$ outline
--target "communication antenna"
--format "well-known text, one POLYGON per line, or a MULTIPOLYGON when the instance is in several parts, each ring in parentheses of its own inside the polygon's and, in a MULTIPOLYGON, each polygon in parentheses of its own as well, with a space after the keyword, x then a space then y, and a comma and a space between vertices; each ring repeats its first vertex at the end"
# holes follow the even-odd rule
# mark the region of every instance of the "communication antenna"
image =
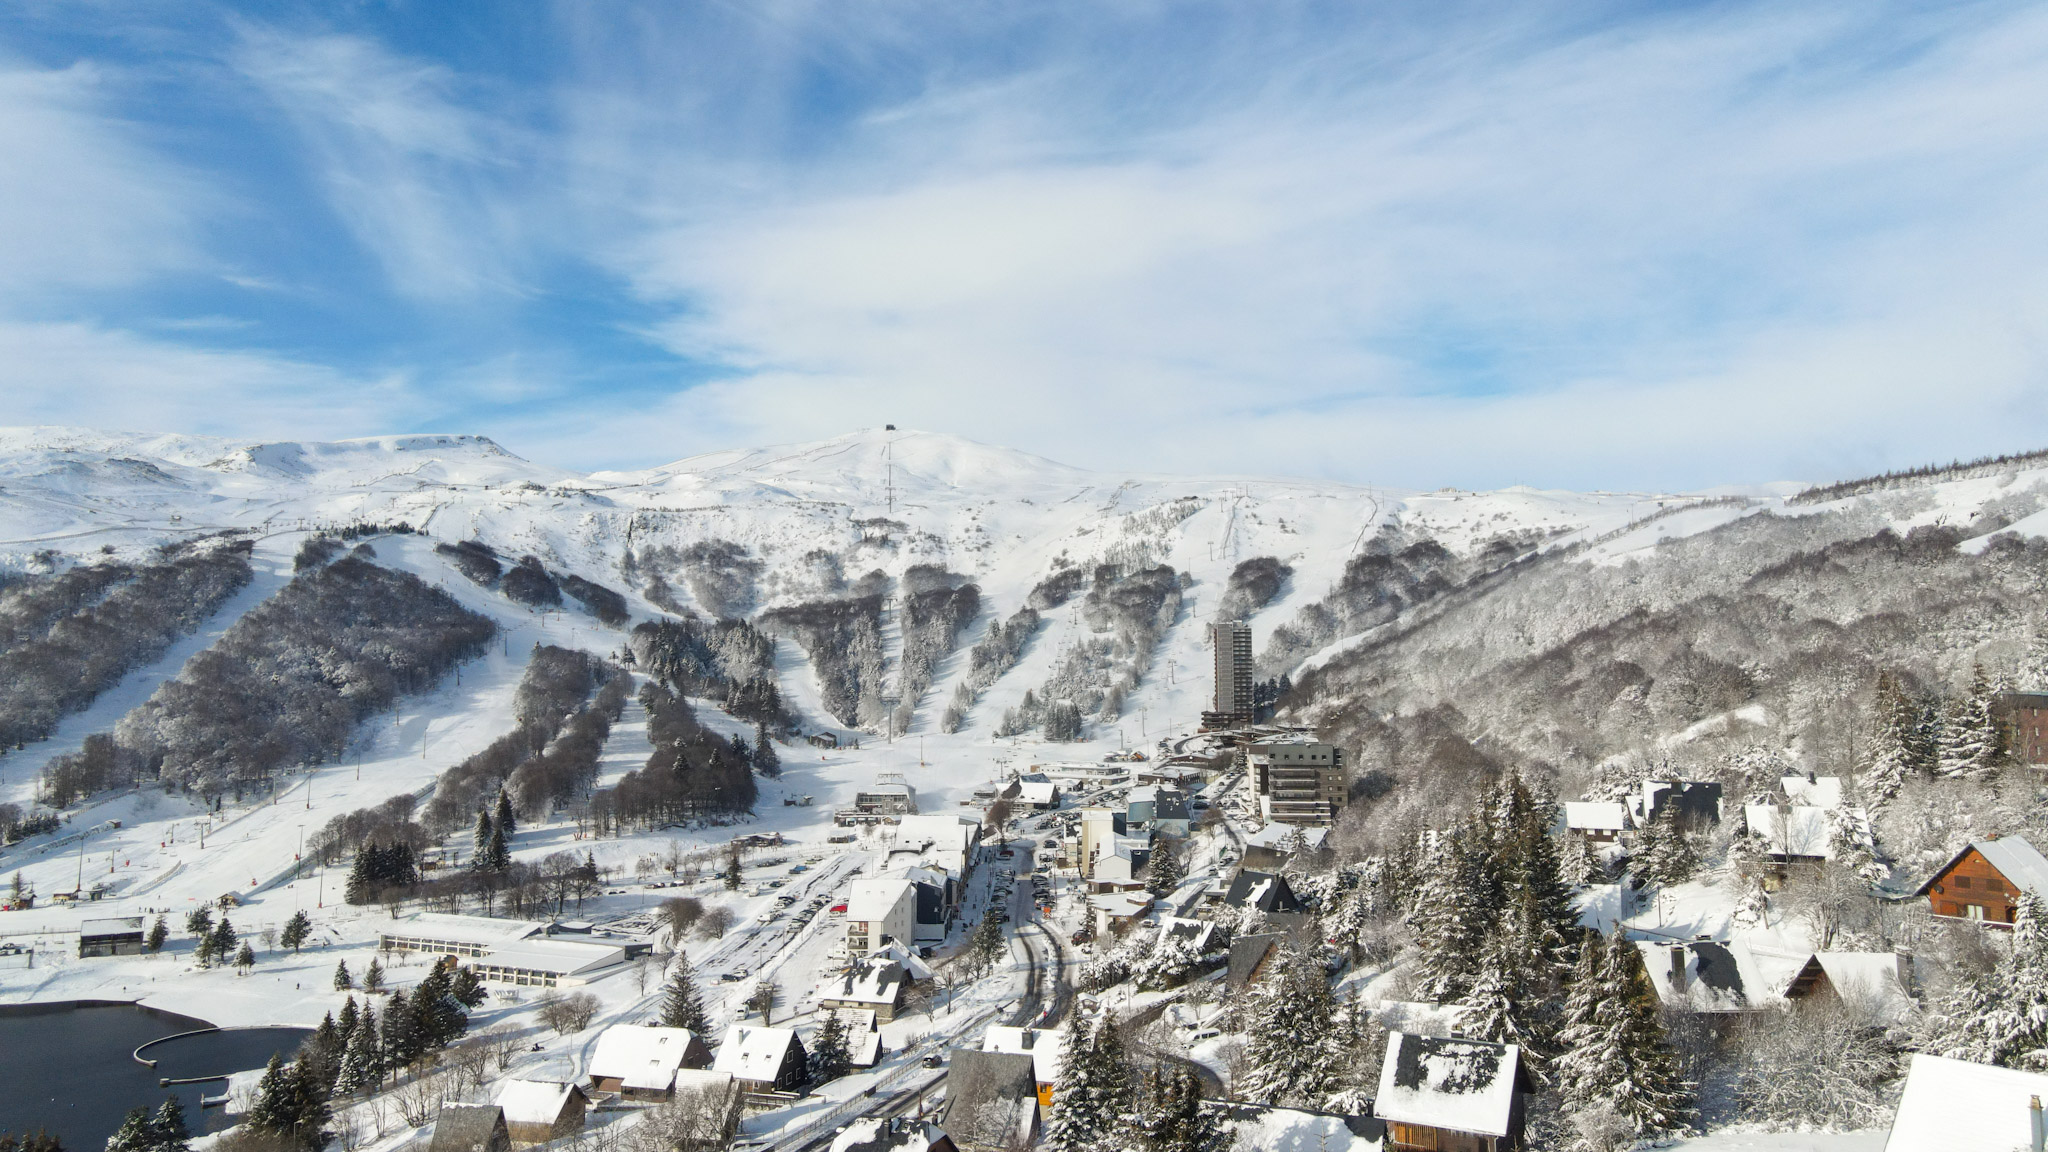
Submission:
POLYGON ((894 505, 893 474, 893 434, 896 429, 895 425, 889 423, 885 428, 885 466, 886 472, 885 487, 887 499, 888 514, 893 517, 894 505))

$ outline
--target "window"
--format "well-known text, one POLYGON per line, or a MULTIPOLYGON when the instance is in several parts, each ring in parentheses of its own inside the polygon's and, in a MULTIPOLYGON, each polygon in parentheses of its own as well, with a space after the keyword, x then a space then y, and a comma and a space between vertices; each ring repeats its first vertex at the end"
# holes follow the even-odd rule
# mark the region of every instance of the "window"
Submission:
POLYGON ((1967 889, 1971 887, 1971 879, 1966 876, 1958 876, 1953 877, 1953 884, 1959 889, 1967 889))
POLYGON ((1986 919, 1984 906, 1975 904, 1964 906, 1964 910, 1968 919, 1978 921, 1986 919))

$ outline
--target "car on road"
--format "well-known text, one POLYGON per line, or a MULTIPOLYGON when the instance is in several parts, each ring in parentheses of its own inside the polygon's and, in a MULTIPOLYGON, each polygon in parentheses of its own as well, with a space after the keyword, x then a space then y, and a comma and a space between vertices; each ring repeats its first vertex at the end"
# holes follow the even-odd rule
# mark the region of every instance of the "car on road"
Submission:
POLYGON ((1058 847, 1059 842, 1055 839, 1047 839, 1042 843, 1042 847, 1051 849, 1058 847))
POLYGON ((719 974, 717 978, 722 983, 735 983, 740 982, 746 979, 745 975, 741 973, 728 971, 719 974))
POLYGON ((943 1057, 936 1053, 923 1056, 921 1063, 922 1067, 929 1069, 934 1069, 942 1067, 944 1063, 943 1057))
POLYGON ((844 914, 847 910, 847 905, 844 901, 833 905, 829 910, 832 914, 844 914))
POLYGON ((1218 1038, 1221 1034, 1219 1030, 1212 1028, 1204 1028, 1196 1031, 1188 1037, 1188 1044, 1196 1044, 1218 1038))
POLYGON ((766 924, 773 922, 777 915, 777 911, 771 910, 761 914, 756 918, 759 923, 766 924))

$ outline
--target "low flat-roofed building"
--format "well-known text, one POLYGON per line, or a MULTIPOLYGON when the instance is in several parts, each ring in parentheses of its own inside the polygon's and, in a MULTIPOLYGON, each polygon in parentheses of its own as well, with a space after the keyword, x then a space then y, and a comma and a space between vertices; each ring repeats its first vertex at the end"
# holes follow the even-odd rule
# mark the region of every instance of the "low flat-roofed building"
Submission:
POLYGON ((522 986, 550 987, 579 985, 606 974, 625 962, 626 948, 610 945, 535 939, 518 941, 512 946, 496 949, 476 958, 468 965, 479 979, 522 986))
POLYGON ((139 916, 89 919, 81 923, 78 956, 93 957, 141 954, 145 948, 144 918, 139 916))
POLYGON ((378 931, 378 948, 393 951, 418 951, 445 955, 481 956, 541 933, 545 927, 543 923, 437 913, 418 913, 389 923, 378 931))

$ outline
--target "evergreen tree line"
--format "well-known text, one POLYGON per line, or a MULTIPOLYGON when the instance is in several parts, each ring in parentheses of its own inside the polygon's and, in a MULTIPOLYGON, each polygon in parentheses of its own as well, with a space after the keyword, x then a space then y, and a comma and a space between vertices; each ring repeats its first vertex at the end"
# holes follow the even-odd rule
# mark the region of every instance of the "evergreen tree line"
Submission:
POLYGON ((56 814, 47 810, 23 812, 20 806, 11 802, 0 803, 0 843, 11 845, 33 836, 56 831, 60 826, 60 821, 56 814))
POLYGON ((369 841, 386 846, 401 844, 409 847, 416 860, 434 840, 424 827, 412 820, 418 799, 408 792, 387 799, 377 806, 359 809, 334 817, 308 838, 308 850, 318 862, 330 865, 338 862, 345 854, 369 841))
POLYGON ((107 1141, 106 1152, 188 1152, 190 1136, 182 1106, 175 1097, 167 1097, 157 1109, 138 1108, 130 1110, 117 1132, 107 1141))
POLYGON ((1041 725, 1048 740, 1069 741, 1082 739, 1087 716, 1109 723, 1121 715, 1125 699, 1148 671, 1158 640, 1180 614, 1182 576, 1170 567, 1107 563, 1096 566, 1079 614, 1094 635, 1083 637, 1070 648, 1040 690, 1006 713, 996 733, 1011 736, 1041 725))
POLYGON ((981 613, 979 586, 934 565, 915 565, 904 574, 902 605, 902 657, 898 713, 894 721, 897 731, 908 731, 918 704, 930 686, 936 664, 954 649, 960 632, 981 613))
POLYGON ((681 619, 646 622, 633 629, 631 644, 637 662, 675 695, 718 699, 727 713, 783 733, 795 730, 795 720, 785 712, 773 669, 773 639, 743 620, 723 619, 708 625, 691 615, 681 619))
MULTIPOLYGON (((15 748, 46 738, 63 718, 82 709, 135 668, 161 656, 173 642, 197 629, 252 579, 246 540, 182 553, 147 566, 95 565, 0 595, 0 748, 15 748)), ((131 785, 145 766, 133 758, 65 756, 44 768, 44 797, 52 807, 67 807, 82 797, 107 788, 131 785)))
POLYGON ((644 767, 628 774, 613 787, 599 791, 591 798, 590 817, 600 834, 617 835, 630 828, 644 829, 693 820, 725 820, 750 812, 757 797, 750 756, 743 740, 728 740, 701 726, 687 702, 657 683, 644 684, 640 699, 648 714, 648 733, 655 750, 644 767))
POLYGON ((598 776, 598 762, 612 727, 623 712, 631 680, 621 673, 608 680, 589 704, 577 710, 541 751, 515 768, 505 786, 517 807, 533 820, 544 820, 551 811, 587 794, 598 776))
POLYGON ((1246 559, 1235 566, 1229 576, 1216 613, 1218 620, 1244 620, 1277 597, 1294 570, 1276 557, 1265 556, 1246 559))
MULTIPOLYGON (((624 678, 620 671, 589 653, 550 645, 535 645, 514 696, 514 729, 441 774, 421 820, 436 840, 466 826, 476 808, 506 789, 508 781, 530 761, 543 755, 577 715, 582 715, 584 702, 614 678, 624 678)), ((535 775, 550 788, 559 775, 555 769, 541 769, 535 775)), ((573 778, 573 770, 558 773, 573 778)))
POLYGON ((140 755, 147 771, 210 796, 257 783, 287 765, 320 763, 340 753, 357 724, 405 695, 431 690, 455 665, 477 656, 495 635, 495 625, 411 574, 388 570, 355 555, 299 575, 268 600, 254 608, 118 724, 115 737, 122 749, 140 755))
POLYGON ((769 635, 789 637, 802 647, 814 667, 824 708, 844 725, 877 732, 889 719, 881 699, 884 688, 884 657, 880 634, 884 593, 877 591, 865 595, 812 602, 763 611, 757 619, 758 626, 769 635))
POLYGON ((344 889, 346 901, 353 905, 369 904, 384 899, 389 892, 410 893, 420 885, 420 874, 414 849, 407 843, 378 844, 374 839, 366 839, 357 850, 344 889))
POLYGON ((1081 590, 1087 574, 1079 568, 1063 568, 1042 579, 1026 597, 1026 603, 1006 619, 993 621, 981 639, 969 651, 969 673, 958 687, 941 720, 942 731, 955 732, 964 724, 967 713, 989 687, 1015 666, 1040 627, 1045 613, 1063 605, 1081 590))
POLYGON ((1890 471, 1872 476, 1811 487, 1787 499, 1787 503, 1794 505, 1815 504, 1893 488, 1989 476, 2036 466, 2048 458, 2048 450, 2024 453, 1994 455, 1940 465, 1932 464, 1908 469, 1890 471))
MULTIPOLYGON (((1216 1112, 1202 1106, 1199 1081, 1185 1065, 1162 1060, 1148 1070, 1135 1065, 1112 1014, 1105 1013, 1095 1021, 1079 1016, 1069 1025, 1044 1144, 1048 1152, 1093 1152, 1105 1148, 1131 1148, 1151 1152, 1224 1152, 1233 1146, 1231 1135, 1216 1112)), ((991 1146, 1006 1147, 1011 1143, 1002 1133, 1014 1130, 1011 1116, 972 1117, 984 1130, 974 1134, 991 1146)))
POLYGON ((1936 693, 1915 694, 1901 677, 1886 669, 1878 675, 1871 734, 1859 769, 1866 800, 1878 806, 1894 798, 1909 779, 1965 779, 1989 777, 2010 764, 2006 728, 1994 714, 1994 691, 1981 664, 1976 666, 1969 689, 1946 701, 1936 693))

